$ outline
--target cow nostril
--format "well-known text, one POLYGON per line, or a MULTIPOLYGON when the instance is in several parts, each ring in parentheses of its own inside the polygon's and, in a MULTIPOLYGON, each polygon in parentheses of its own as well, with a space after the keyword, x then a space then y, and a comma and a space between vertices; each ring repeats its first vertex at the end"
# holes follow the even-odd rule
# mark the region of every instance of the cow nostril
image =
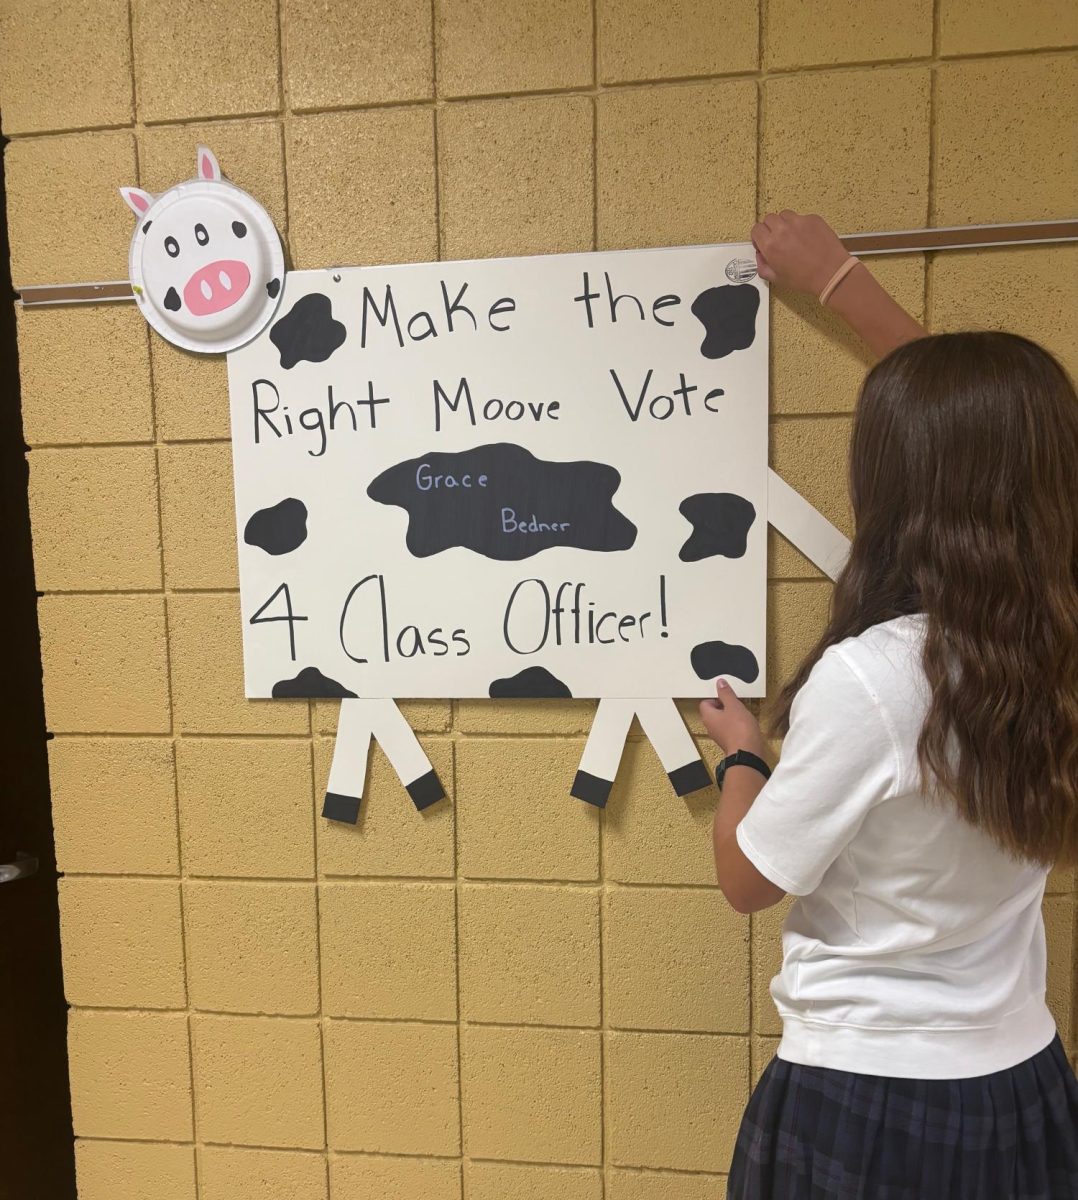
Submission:
POLYGON ((226 272, 222 270, 218 275, 219 282, 224 290, 230 291, 232 286, 230 278, 226 272))
POLYGON ((206 300, 210 300, 212 296, 212 289, 209 283, 204 278, 200 283, 200 290, 203 296, 206 300))

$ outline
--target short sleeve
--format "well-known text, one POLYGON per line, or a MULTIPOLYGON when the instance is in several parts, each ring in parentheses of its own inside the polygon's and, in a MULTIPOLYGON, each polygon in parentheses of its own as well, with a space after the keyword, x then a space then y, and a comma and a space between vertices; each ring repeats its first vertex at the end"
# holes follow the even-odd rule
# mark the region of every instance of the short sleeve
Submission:
POLYGON ((856 835, 867 814, 877 804, 897 792, 899 773, 897 747, 882 710, 860 673, 833 647, 819 659, 794 701, 779 763, 735 833, 742 851, 764 876, 792 895, 804 896, 817 889, 826 871, 856 835))

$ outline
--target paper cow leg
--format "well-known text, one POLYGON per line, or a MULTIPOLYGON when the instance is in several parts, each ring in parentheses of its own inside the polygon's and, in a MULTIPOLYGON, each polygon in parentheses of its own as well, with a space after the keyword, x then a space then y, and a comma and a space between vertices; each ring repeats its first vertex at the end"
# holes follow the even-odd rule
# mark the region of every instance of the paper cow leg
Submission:
POLYGON ((832 580, 836 579, 845 565, 850 549, 850 541, 817 510, 773 470, 768 470, 768 522, 832 580))
POLYGON ((599 807, 605 807, 619 767, 625 742, 634 715, 638 716, 643 730, 652 743, 677 795, 683 795, 711 784, 711 778, 674 702, 667 699, 605 699, 600 701, 571 790, 573 796, 599 807))
POLYGON ((682 796, 710 785, 713 781, 673 699, 649 699, 636 701, 636 711, 643 730, 655 749, 676 794, 682 796))
POLYGON ((445 797, 444 790, 428 758, 413 731, 394 701, 386 699, 346 699, 341 702, 335 746, 322 813, 324 818, 355 824, 358 820, 371 741, 377 741, 405 787, 417 809, 421 810, 445 797))
POLYGON ((624 746, 636 709, 637 701, 621 699, 601 699, 599 703, 574 781, 570 791, 572 796, 598 807, 605 807, 621 761, 624 746))

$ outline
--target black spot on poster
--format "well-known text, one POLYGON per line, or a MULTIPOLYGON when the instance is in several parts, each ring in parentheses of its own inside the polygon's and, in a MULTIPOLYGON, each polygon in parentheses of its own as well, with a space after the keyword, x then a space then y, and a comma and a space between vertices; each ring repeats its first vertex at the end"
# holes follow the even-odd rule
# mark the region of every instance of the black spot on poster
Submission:
POLYGON ((267 293, 271 299, 275 299, 280 291, 280 281, 276 278, 269 281, 266 285, 267 293))
POLYGON ((756 658, 751 650, 744 646, 717 641, 709 641, 695 646, 691 652, 691 664, 696 675, 703 680, 714 679, 721 675, 733 676, 747 683, 753 683, 759 675, 759 666, 756 658))
POLYGON ((569 687, 542 666, 534 666, 522 670, 512 677, 497 679, 490 684, 489 692, 490 698, 572 698, 572 693, 569 687))
POLYGON ((701 493, 689 497, 679 505, 679 511, 693 526, 692 532, 680 551, 679 558, 685 562, 695 562, 713 556, 736 558, 745 555, 748 534, 756 515, 753 504, 741 496, 730 493, 701 493))
POLYGON ((295 550, 307 539, 307 509, 303 502, 294 498, 286 498, 270 508, 262 509, 253 514, 246 524, 244 531, 244 542, 259 547, 272 555, 282 555, 295 550))
POLYGON ((279 350, 281 368, 290 369, 301 361, 324 362, 344 343, 346 336, 345 326, 333 318, 331 300, 321 293, 313 293, 300 298, 286 315, 274 323, 270 331, 270 339, 279 350))
POLYGON ((755 335, 756 318, 760 301, 760 292, 750 284, 719 285, 701 292, 691 305, 691 310, 704 326, 705 336, 701 346, 701 354, 707 359, 720 359, 735 351, 745 349, 752 345, 755 335))
POLYGON ((181 301, 179 295, 174 287, 169 287, 164 298, 164 307, 170 311, 178 311, 181 307, 181 301))
POLYGON ((242 238, 246 236, 247 232, 247 227, 242 221, 233 221, 231 226, 234 234, 237 238, 242 238))
POLYGON ((500 442, 459 452, 435 452, 394 465, 376 477, 367 490, 370 497, 380 503, 399 506, 408 513, 407 548, 416 557, 425 558, 453 547, 464 547, 493 560, 518 561, 555 546, 606 552, 625 551, 635 543, 637 527, 615 508, 612 499, 622 480, 618 471, 609 465, 587 461, 551 462, 539 459, 521 446, 500 442))
POLYGON ((271 696, 275 698, 356 698, 356 694, 350 691, 334 679, 328 677, 315 667, 305 667, 293 678, 279 681, 273 685, 271 696))

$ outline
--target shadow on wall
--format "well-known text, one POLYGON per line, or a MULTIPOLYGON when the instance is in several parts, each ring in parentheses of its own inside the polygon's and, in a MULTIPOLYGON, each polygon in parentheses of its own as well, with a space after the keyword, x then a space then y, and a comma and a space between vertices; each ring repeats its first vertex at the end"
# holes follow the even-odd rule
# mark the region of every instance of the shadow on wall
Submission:
POLYGON ((0 710, 0 863, 14 862, 18 850, 36 855, 40 866, 33 876, 0 884, 0 1101, 0 1200, 48 1196, 52 1200, 72 1200, 76 1197, 73 1138, 66 1054, 66 1009, 62 985, 57 886, 47 766, 46 731, 27 489, 28 467, 21 423, 19 375, 3 174, 0 165, 0 270, 5 302, 0 308, 0 564, 0 629, 4 630, 3 704, 0 710))

